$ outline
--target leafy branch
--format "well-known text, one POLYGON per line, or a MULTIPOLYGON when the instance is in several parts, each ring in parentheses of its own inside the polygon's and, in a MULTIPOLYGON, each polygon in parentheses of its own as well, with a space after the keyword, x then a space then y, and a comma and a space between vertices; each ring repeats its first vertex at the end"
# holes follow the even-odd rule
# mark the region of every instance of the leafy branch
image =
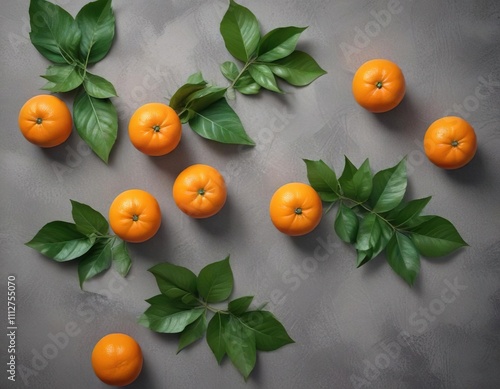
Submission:
POLYGON ((149 271, 155 276, 161 294, 146 300, 151 306, 138 318, 140 324, 154 331, 162 333, 180 334, 177 353, 205 336, 208 344, 219 364, 226 355, 246 380, 255 366, 258 351, 273 351, 293 342, 282 325, 271 312, 259 309, 249 310, 254 296, 245 296, 230 301, 225 309, 220 309, 210 304, 220 303, 229 299, 233 289, 233 276, 228 256, 224 260, 212 263, 204 267, 197 276, 189 269, 168 263, 163 263, 153 266, 149 271), (213 314, 209 321, 207 317, 209 312, 213 314))
POLYGON ((234 98, 235 91, 245 95, 257 94, 263 89, 282 94, 277 78, 294 86, 306 86, 317 78, 326 73, 309 54, 295 49, 298 40, 305 27, 285 27, 277 28, 261 36, 259 23, 255 15, 248 9, 230 0, 229 7, 220 24, 220 31, 228 51, 236 59, 243 64, 239 65, 231 61, 227 61, 220 65, 221 72, 230 83, 228 87, 221 87, 210 84, 204 80, 201 72, 189 76, 187 82, 174 93, 170 100, 170 105, 178 114, 182 123, 189 123, 191 129, 204 138, 223 143, 250 145, 255 144, 246 132, 238 116, 227 102, 226 98, 234 98))
POLYGON ((117 271, 124 277, 128 274, 131 266, 131 260, 125 242, 115 235, 109 235, 109 224, 102 214, 85 204, 71 200, 73 223, 62 221, 54 221, 47 224, 40 229, 33 239, 26 243, 27 246, 58 262, 66 262, 72 260, 78 260, 78 274, 81 289, 84 282, 110 268, 113 262, 117 271))
POLYGON ((341 240, 354 246, 357 253, 356 266, 361 266, 385 251, 387 261, 394 271, 412 286, 420 270, 420 256, 435 257, 443 256, 467 245, 451 222, 439 216, 420 214, 432 197, 427 197, 408 201, 404 200, 407 184, 406 159, 401 160, 397 165, 372 175, 368 159, 358 168, 345 156, 345 165, 341 175, 338 179, 335 172, 321 160, 317 161, 305 160, 308 179, 312 187, 316 190, 323 201, 338 206, 334 224, 334 229, 341 240))
POLYGON ((113 42, 115 31, 115 19, 110 0, 99 0, 86 4, 74 18, 61 7, 45 0, 31 0, 29 9, 30 21, 30 39, 35 48, 47 59, 54 63, 47 68, 46 74, 41 76, 48 81, 41 89, 57 93, 67 92, 78 89, 73 105, 73 119, 78 134, 103 161, 107 163, 110 152, 116 140, 118 127, 117 111, 110 99, 118 95, 114 87, 108 80, 88 72, 88 66, 97 63, 107 55, 113 42))

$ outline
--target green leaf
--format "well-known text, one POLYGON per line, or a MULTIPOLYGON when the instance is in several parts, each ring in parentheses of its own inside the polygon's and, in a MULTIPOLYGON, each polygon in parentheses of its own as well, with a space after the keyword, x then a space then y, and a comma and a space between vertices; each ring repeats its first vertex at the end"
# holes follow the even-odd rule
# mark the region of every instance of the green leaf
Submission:
POLYGON ((308 85, 316 79, 326 73, 309 54, 299 51, 295 51, 291 54, 284 58, 268 64, 272 72, 277 76, 283 79, 293 86, 304 86, 308 85))
POLYGON ((188 83, 181 86, 174 94, 171 98, 169 103, 170 107, 178 113, 185 108, 186 104, 186 100, 194 93, 205 88, 206 82, 205 81, 198 83, 188 83))
POLYGON ((251 64, 248 68, 248 72, 258 85, 273 92, 282 93, 281 89, 278 86, 274 75, 269 66, 265 64, 251 64))
POLYGON ((219 100, 223 98, 227 88, 225 88, 214 86, 206 86, 206 87, 191 94, 186 101, 186 108, 195 112, 199 112, 210 106, 219 100))
POLYGON ((356 260, 356 267, 358 268, 360 267, 369 261, 374 258, 373 251, 373 249, 362 250, 358 249, 356 251, 357 255, 356 260))
POLYGON ((124 278, 128 273, 132 265, 132 261, 128 251, 126 243, 119 238, 115 237, 115 239, 118 239, 118 243, 112 247, 112 259, 115 267, 119 274, 121 274, 124 278))
POLYGON ((54 221, 47 224, 41 228, 32 240, 26 243, 27 246, 34 249, 42 254, 59 262, 68 261, 80 257, 91 249, 95 241, 95 237, 89 237, 78 231, 75 224, 62 221, 54 221))
POLYGON ((206 335, 206 339, 209 346, 216 358, 219 365, 226 353, 226 348, 224 339, 223 335, 227 324, 229 320, 229 315, 222 314, 217 312, 208 323, 206 335))
POLYGON ((259 310, 247 312, 240 316, 239 319, 245 326, 251 329, 254 334, 256 343, 256 349, 263 351, 272 351, 294 342, 290 337, 283 326, 270 311, 266 311, 259 310))
POLYGON ((292 26, 288 27, 277 28, 267 33, 261 40, 258 49, 258 56, 257 60, 263 62, 271 62, 285 57, 289 55, 294 51, 301 33, 308 27, 297 27, 292 26))
POLYGON ((75 223, 78 231, 85 235, 89 235, 94 233, 99 235, 104 235, 108 233, 109 229, 109 225, 107 221, 103 215, 89 206, 84 204, 70 199, 72 207, 72 216, 75 223))
POLYGON ((112 260, 112 249, 113 239, 108 238, 104 239, 98 239, 89 251, 82 256, 78 264, 78 271, 80 286, 82 288, 84 282, 102 272, 110 268, 112 260))
POLYGON ((209 303, 221 302, 227 299, 231 294, 233 287, 233 276, 229 261, 229 256, 224 259, 224 260, 212 263, 204 267, 200 272, 197 279, 197 288, 200 295, 203 299, 209 303))
POLYGON ((247 71, 245 71, 236 82, 234 86, 234 90, 235 89, 239 92, 246 95, 252 95, 257 94, 261 90, 261 86, 254 81, 254 80, 247 71))
POLYGON ((227 354, 233 364, 243 376, 246 380, 256 365, 256 342, 254 332, 244 325, 237 319, 232 317, 231 317, 225 326, 225 330, 223 333, 225 348, 227 354))
POLYGON ((418 250, 423 256, 431 257, 435 257, 447 255, 459 248, 467 245, 451 222, 444 218, 438 216, 434 216, 410 229, 410 237, 418 250))
POLYGON ((365 251, 374 248, 380 238, 381 234, 380 224, 378 222, 378 217, 373 213, 368 213, 365 217, 361 218, 359 226, 358 234, 357 234, 355 247, 359 250, 365 251))
POLYGON ((213 140, 221 143, 250 145, 256 145, 245 131, 239 118, 232 108, 230 107, 225 99, 221 99, 200 112, 196 112, 189 122, 190 127, 199 135, 207 139, 213 140))
POLYGON ((73 115, 75 126, 80 136, 90 147, 104 162, 108 163, 109 154, 117 138, 118 125, 117 110, 109 99, 97 99, 88 95, 85 91, 81 91, 75 98, 73 106, 73 115))
POLYGON ((347 206, 341 203, 338 209, 334 225, 335 230, 340 239, 348 243, 354 243, 357 237, 359 225, 359 221, 357 216, 353 210, 347 206))
POLYGON ((246 311, 252 302, 253 300, 253 296, 243 296, 245 297, 241 297, 229 302, 228 307, 229 312, 230 312, 234 315, 238 316, 246 312, 246 311))
POLYGON ((50 65, 47 69, 46 75, 40 76, 49 81, 41 89, 56 92, 67 92, 75 89, 82 84, 83 78, 77 70, 75 65, 61 64, 54 65, 50 65))
POLYGON ((404 225, 414 218, 418 216, 428 203, 431 198, 431 196, 423 198, 413 200, 406 203, 402 202, 395 208, 389 212, 386 216, 387 219, 391 221, 392 224, 396 226, 400 226, 404 225))
POLYGON ((339 184, 335 173, 323 160, 315 161, 304 159, 307 169, 307 175, 310 185, 315 189, 322 200, 326 202, 334 202, 338 200, 339 196, 339 184))
POLYGON ((202 314, 199 318, 187 326, 181 334, 179 339, 179 343, 177 353, 179 353, 183 349, 195 342, 203 337, 207 329, 207 324, 206 315, 202 314))
POLYGON ((69 13, 59 6, 44 0, 31 0, 29 8, 30 24, 31 29, 30 34, 30 39, 35 48, 46 58, 51 61, 58 64, 69 64, 74 65, 79 57, 79 47, 82 34, 75 20, 69 13))
POLYGON ((409 238, 400 232, 396 232, 389 242, 386 249, 387 251, 387 261, 394 271, 406 281, 411 286, 412 286, 420 270, 420 261, 419 254, 416 247, 409 238))
POLYGON ((220 32, 223 38, 226 47, 230 54, 241 61, 246 62, 250 59, 255 52, 258 46, 260 38, 260 29, 258 20, 250 10, 238 4, 232 0, 230 0, 229 6, 220 24, 220 32))
POLYGON ((368 159, 365 160, 358 170, 346 157, 346 162, 343 173, 339 179, 339 183, 343 192, 344 196, 349 198, 358 202, 363 202, 368 199, 372 190, 372 178, 368 159))
POLYGON ((98 0, 87 4, 78 12, 75 19, 82 33, 79 51, 82 58, 89 64, 95 63, 103 59, 107 54, 111 48, 115 32, 115 19, 111 4, 111 0, 98 0))
POLYGON ((102 77, 87 72, 83 81, 84 87, 88 95, 96 98, 103 99, 117 96, 117 94, 113 84, 102 77))
POLYGON ((402 159, 396 166, 380 171, 373 176, 373 188, 369 200, 373 211, 378 213, 390 211, 400 204, 405 194, 407 185, 406 164, 406 160, 402 159))
POLYGON ((238 76, 240 72, 237 65, 233 62, 231 61, 227 61, 220 65, 220 69, 223 75, 230 81, 234 81, 238 76))
POLYGON ((164 295, 172 299, 181 299, 185 294, 197 295, 197 278, 195 274, 187 268, 164 262, 166 263, 157 264, 148 270, 154 275, 160 290, 164 295))
POLYGON ((151 305, 140 317, 138 321, 140 325, 142 325, 156 332, 163 333, 179 333, 185 330, 187 326, 197 320, 205 311, 203 308, 199 308, 184 310, 176 310, 176 307, 165 305, 151 305))
POLYGON ((206 85, 206 82, 203 77, 201 72, 197 72, 192 74, 187 78, 187 84, 206 85))

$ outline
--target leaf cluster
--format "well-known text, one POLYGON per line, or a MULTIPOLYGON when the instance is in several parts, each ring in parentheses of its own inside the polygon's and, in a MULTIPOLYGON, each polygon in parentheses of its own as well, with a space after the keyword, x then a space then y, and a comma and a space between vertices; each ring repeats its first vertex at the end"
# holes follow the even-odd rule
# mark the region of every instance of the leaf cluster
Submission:
POLYGON ((220 32, 228 51, 240 64, 230 61, 224 62, 220 67, 221 72, 230 83, 226 88, 208 84, 199 72, 190 76, 185 84, 180 87, 171 98, 169 104, 179 115, 182 123, 189 123, 191 129, 204 138, 223 143, 249 145, 255 144, 246 132, 238 116, 227 102, 226 97, 234 96, 235 91, 247 95, 257 94, 263 89, 278 93, 283 93, 278 81, 286 82, 294 86, 306 86, 317 78, 326 73, 309 54, 295 49, 301 33, 307 28, 293 26, 277 28, 262 36, 257 18, 250 10, 230 0, 228 9, 220 24, 220 32))
POLYGON ((271 312, 260 309, 250 309, 254 296, 245 296, 231 300, 225 309, 214 308, 211 304, 224 302, 231 296, 234 282, 228 256, 223 260, 209 264, 202 269, 197 276, 190 269, 168 263, 161 263, 148 270, 155 276, 161 294, 146 300, 151 306, 139 317, 139 324, 159 333, 179 334, 178 352, 202 338, 206 335, 206 340, 219 365, 226 355, 246 380, 256 364, 257 351, 272 351, 293 342, 282 325, 271 312), (209 321, 207 317, 209 313, 214 313, 209 321))
POLYGON ((43 226, 32 239, 25 245, 58 262, 64 262, 72 260, 78 260, 78 272, 80 287, 87 280, 110 268, 112 263, 120 274, 125 277, 129 272, 131 265, 131 259, 128 253, 126 243, 116 236, 109 234, 109 224, 102 214, 85 204, 71 200, 73 222, 57 221, 50 222, 43 226))
POLYGON ((357 254, 356 265, 360 267, 384 251, 387 261, 393 270, 411 286, 414 282, 420 270, 420 256, 437 257, 446 255, 459 248, 467 245, 451 222, 442 217, 434 215, 422 215, 423 210, 430 200, 431 196, 409 201, 404 200, 407 187, 406 159, 401 160, 397 165, 380 171, 373 175, 367 158, 358 168, 345 156, 345 165, 340 177, 322 160, 315 161, 305 160, 308 179, 312 187, 316 190, 323 201, 338 206, 334 224, 334 229, 341 240, 354 246, 357 254))
POLYGON ((60 6, 44 0, 31 0, 29 8, 30 24, 30 39, 35 48, 47 59, 53 63, 42 77, 48 81, 41 89, 53 92, 68 92, 77 89, 73 105, 73 119, 78 134, 104 162, 108 162, 109 154, 116 140, 118 127, 117 111, 110 99, 117 95, 114 85, 104 78, 88 71, 88 67, 102 60, 109 53, 115 34, 115 19, 110 0, 99 0, 86 4, 74 18, 60 6))

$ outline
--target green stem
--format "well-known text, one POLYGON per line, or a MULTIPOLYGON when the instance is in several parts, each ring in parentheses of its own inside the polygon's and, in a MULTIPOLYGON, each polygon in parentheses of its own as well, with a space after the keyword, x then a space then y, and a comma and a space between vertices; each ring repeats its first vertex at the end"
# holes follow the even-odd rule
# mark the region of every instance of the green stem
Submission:
POLYGON ((233 81, 229 87, 230 88, 234 88, 235 85, 240 78, 243 74, 248 68, 251 65, 256 62, 256 58, 252 58, 254 59, 251 59, 247 62, 239 73, 233 81))

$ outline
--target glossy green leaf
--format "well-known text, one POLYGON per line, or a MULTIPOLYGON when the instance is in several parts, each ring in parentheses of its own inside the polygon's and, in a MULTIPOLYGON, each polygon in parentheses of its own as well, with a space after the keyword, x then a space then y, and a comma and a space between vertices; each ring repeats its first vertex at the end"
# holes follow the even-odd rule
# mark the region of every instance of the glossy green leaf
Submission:
POLYGON ((73 106, 73 116, 76 129, 80 136, 101 159, 107 163, 110 152, 117 138, 118 124, 117 110, 109 99, 97 99, 88 95, 85 91, 81 91, 75 98, 73 106))
POLYGON ((225 14, 220 24, 220 32, 223 38, 226 47, 230 54, 236 58, 244 62, 248 61, 256 51, 260 40, 260 29, 258 20, 255 16, 249 9, 238 4, 232 0, 230 0, 228 9, 225 14))
POLYGON ((187 99, 194 93, 202 89, 204 89, 207 84, 203 79, 201 73, 196 73, 188 77, 188 82, 180 87, 173 95, 170 99, 169 106, 173 109, 178 113, 185 108, 187 99))
POLYGON ((309 54, 299 51, 295 51, 291 54, 284 58, 268 64, 272 72, 277 76, 283 79, 293 86, 304 86, 308 85, 316 79, 326 73, 309 54))
POLYGON ((163 333, 179 333, 185 330, 187 326, 197 320, 205 311, 203 308, 199 308, 175 311, 175 308, 171 306, 161 305, 152 305, 139 317, 138 323, 156 332, 163 333))
POLYGON ((335 202, 339 197, 339 184, 335 173, 323 160, 315 161, 304 159, 307 170, 307 175, 310 185, 315 189, 322 200, 326 202, 335 202))
POLYGON ((103 59, 108 53, 112 45, 115 33, 115 19, 111 4, 112 0, 98 0, 86 4, 78 13, 75 19, 82 33, 81 42, 79 47, 81 58, 84 59, 86 64, 93 64, 103 59))
POLYGON ((373 251, 373 249, 362 250, 358 249, 356 251, 357 256, 356 257, 356 267, 358 268, 365 264, 369 261, 374 258, 373 251))
POLYGON ((75 224, 62 221, 54 221, 47 224, 40 229, 33 239, 26 243, 27 246, 34 249, 42 254, 59 262, 68 261, 80 257, 91 249, 95 241, 95 237, 89 237, 81 233, 77 228, 75 224))
POLYGON ((187 84, 206 85, 206 81, 205 81, 201 72, 197 72, 192 74, 187 78, 187 84))
POLYGON ((368 159, 367 158, 357 170, 351 162, 346 159, 346 164, 343 172, 339 180, 340 185, 344 196, 358 202, 363 202, 368 199, 372 190, 372 177, 368 159))
POLYGON ((212 263, 204 267, 200 272, 197 279, 197 288, 200 295, 204 300, 210 303, 220 302, 226 300, 232 292, 233 286, 233 276, 229 261, 229 256, 224 259, 224 260, 212 263))
POLYGON ((188 97, 186 101, 186 105, 187 109, 197 112, 203 111, 205 109, 224 97, 227 88, 225 88, 214 86, 206 86, 206 87, 197 91, 193 93, 188 97))
POLYGON ((102 77, 87 72, 84 79, 83 84, 86 91, 88 95, 97 98, 102 99, 109 98, 117 96, 117 94, 113 84, 102 77))
POLYGON ((249 145, 256 145, 245 131, 239 118, 232 108, 230 107, 225 99, 220 99, 210 106, 200 112, 196 112, 189 122, 190 127, 198 134, 202 137, 222 143, 249 145))
POLYGON ((256 349, 263 351, 272 351, 294 342, 290 337, 283 326, 270 311, 258 310, 256 311, 246 312, 238 318, 245 326, 251 329, 254 334, 256 343, 256 349))
POLYGON ((178 353, 182 350, 203 337, 207 329, 207 324, 206 315, 202 314, 200 317, 186 327, 182 332, 179 339, 179 343, 177 353, 178 353))
POLYGON ((417 199, 407 202, 403 202, 401 203, 387 214, 386 218, 391 221, 392 224, 396 226, 402 226, 404 225, 414 218, 420 215, 421 211, 423 210, 430 200, 431 196, 425 198, 417 199))
POLYGON ((225 330, 223 333, 224 342, 226 353, 233 364, 243 376, 246 380, 256 365, 256 347, 255 332, 250 329, 239 320, 231 316, 225 326, 225 330))
POLYGON ((40 76, 48 81, 42 89, 57 93, 58 92, 67 92, 75 89, 81 85, 83 81, 82 77, 78 71, 75 65, 61 64, 55 64, 48 67, 45 75, 40 76))
POLYGON ((234 81, 238 76, 240 72, 237 65, 233 62, 231 61, 227 61, 220 65, 220 67, 221 73, 230 81, 234 81))
POLYGON ((365 250, 373 249, 380 238, 381 234, 380 224, 378 222, 378 217, 373 213, 369 213, 360 220, 358 232, 356 239, 356 245, 355 245, 357 249, 367 251, 365 250))
POLYGON ((196 296, 198 294, 197 289, 197 277, 192 271, 184 267, 165 262, 165 263, 158 264, 150 268, 149 271, 154 275, 160 290, 164 295, 172 299, 181 299, 184 295, 189 294, 196 296))
POLYGON ((229 312, 230 312, 234 315, 238 316, 246 312, 253 300, 253 296, 243 296, 245 297, 241 297, 229 302, 228 307, 229 312))
POLYGON ((209 346, 215 356, 219 365, 226 354, 226 349, 224 337, 225 328, 229 320, 229 315, 222 314, 217 312, 212 318, 207 326, 206 339, 209 346))
POLYGON ((234 89, 243 94, 248 95, 253 95, 259 93, 261 89, 261 85, 257 84, 246 70, 235 83, 234 89))
POLYGON ((307 27, 297 27, 292 26, 288 27, 283 27, 272 30, 263 36, 260 42, 258 49, 257 60, 263 62, 271 62, 285 57, 291 54, 295 49, 299 38, 301 34, 307 27))
POLYGON ((124 277, 128 274, 132 264, 132 261, 128 251, 126 243, 119 238, 115 237, 115 241, 117 238, 119 242, 112 247, 112 260, 116 269, 120 275, 124 277))
POLYGON ((389 242, 386 249, 387 251, 387 261, 395 272, 400 276, 411 286, 412 286, 420 270, 420 260, 419 253, 411 240, 402 233, 396 232, 389 242))
POLYGON ((340 239, 347 243, 354 243, 356 240, 358 232, 359 224, 358 216, 355 213, 351 208, 341 203, 338 210, 335 220, 334 227, 336 232, 340 239))
POLYGON ((248 68, 248 72, 256 83, 262 87, 273 92, 282 93, 281 89, 278 86, 274 75, 269 66, 262 64, 251 64, 248 68))
POLYGON ((371 206, 373 211, 378 213, 390 211, 400 204, 405 194, 407 185, 406 160, 402 159, 396 166, 377 172, 373 178, 373 188, 369 200, 371 206))
POLYGON ((103 215, 89 206, 84 204, 70 199, 72 207, 72 216, 75 223, 78 231, 85 235, 89 235, 93 233, 103 235, 107 234, 109 230, 109 225, 107 221, 103 215))
POLYGON ((412 228, 410 236, 414 244, 422 256, 435 257, 447 255, 458 249, 467 245, 451 222, 444 218, 438 216, 434 216, 412 228))
POLYGON ((109 238, 98 239, 88 252, 85 253, 81 258, 78 264, 78 272, 80 287, 82 288, 84 282, 93 277, 110 268, 112 261, 112 251, 113 239, 109 238))
POLYGON ((82 34, 75 20, 69 13, 59 6, 50 2, 43 0, 31 0, 29 8, 30 24, 31 29, 30 34, 30 39, 35 48, 46 58, 51 61, 58 64, 69 64, 74 65, 79 57, 79 50, 82 34))

